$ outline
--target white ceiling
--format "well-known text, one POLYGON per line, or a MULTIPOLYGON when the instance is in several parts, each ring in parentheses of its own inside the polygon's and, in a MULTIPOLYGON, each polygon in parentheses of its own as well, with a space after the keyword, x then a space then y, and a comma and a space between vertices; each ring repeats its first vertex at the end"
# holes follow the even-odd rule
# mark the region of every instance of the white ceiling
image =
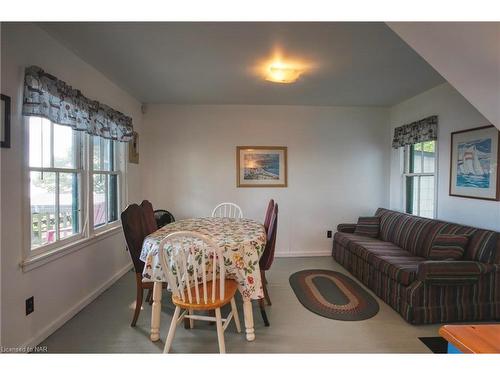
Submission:
POLYGON ((39 23, 41 27, 140 101, 146 103, 199 104, 334 105, 363 106, 386 106, 396 104, 445 81, 440 75, 383 23, 292 23, 288 22, 260 23, 253 22, 245 23, 107 23, 39 23), (253 69, 259 60, 270 56, 278 46, 286 56, 297 57, 313 62, 318 68, 302 76, 297 83, 290 85, 270 83, 255 75, 253 69))

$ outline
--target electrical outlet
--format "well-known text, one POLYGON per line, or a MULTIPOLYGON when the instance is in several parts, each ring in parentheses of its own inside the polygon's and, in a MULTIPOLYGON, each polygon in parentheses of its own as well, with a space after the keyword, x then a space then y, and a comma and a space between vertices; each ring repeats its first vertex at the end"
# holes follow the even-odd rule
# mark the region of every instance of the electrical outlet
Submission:
POLYGON ((333 231, 329 230, 327 232, 327 238, 332 238, 332 232, 333 231))
POLYGON ((34 312, 34 298, 33 296, 27 299, 26 299, 25 303, 26 315, 28 315, 34 312))

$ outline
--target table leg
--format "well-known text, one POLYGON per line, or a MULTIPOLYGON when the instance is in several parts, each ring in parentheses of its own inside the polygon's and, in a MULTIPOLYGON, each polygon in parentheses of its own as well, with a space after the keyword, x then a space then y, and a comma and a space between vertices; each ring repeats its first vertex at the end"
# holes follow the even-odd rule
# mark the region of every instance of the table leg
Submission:
POLYGON ((160 338, 160 323, 161 309, 162 287, 162 282, 154 282, 153 293, 152 315, 151 318, 151 332, 150 337, 151 341, 158 341, 160 338))
POLYGON ((252 307, 252 301, 249 299, 244 299, 243 301, 244 319, 245 324, 246 336, 247 341, 255 341, 254 326, 253 314, 252 307))

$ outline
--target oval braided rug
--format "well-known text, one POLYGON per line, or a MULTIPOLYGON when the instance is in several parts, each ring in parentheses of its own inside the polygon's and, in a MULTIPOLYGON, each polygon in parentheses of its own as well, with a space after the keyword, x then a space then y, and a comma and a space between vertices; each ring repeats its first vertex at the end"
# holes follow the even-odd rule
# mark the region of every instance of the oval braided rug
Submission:
POLYGON ((291 286, 302 305, 312 312, 330 319, 349 321, 353 321, 364 320, 372 317, 377 314, 379 310, 379 306, 376 300, 364 289, 356 282, 346 275, 330 270, 313 269, 311 270, 303 270, 295 273, 290 276, 289 281, 291 286))

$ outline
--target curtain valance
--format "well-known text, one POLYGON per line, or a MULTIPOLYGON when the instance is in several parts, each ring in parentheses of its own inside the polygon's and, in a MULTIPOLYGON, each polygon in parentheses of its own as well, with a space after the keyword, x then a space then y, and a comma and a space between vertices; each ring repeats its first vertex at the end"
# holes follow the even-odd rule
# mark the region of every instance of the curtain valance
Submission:
POLYGON ((394 136, 392 144, 393 149, 422 142, 437 140, 437 133, 438 117, 434 115, 412 123, 395 128, 394 132, 394 136))
POLYGON ((132 119, 124 114, 96 101, 87 98, 78 90, 44 71, 36 66, 29 66, 25 71, 23 107, 23 115, 43 117, 57 124, 69 126, 76 130, 82 131, 105 138, 126 142, 130 141, 133 136, 132 119))

